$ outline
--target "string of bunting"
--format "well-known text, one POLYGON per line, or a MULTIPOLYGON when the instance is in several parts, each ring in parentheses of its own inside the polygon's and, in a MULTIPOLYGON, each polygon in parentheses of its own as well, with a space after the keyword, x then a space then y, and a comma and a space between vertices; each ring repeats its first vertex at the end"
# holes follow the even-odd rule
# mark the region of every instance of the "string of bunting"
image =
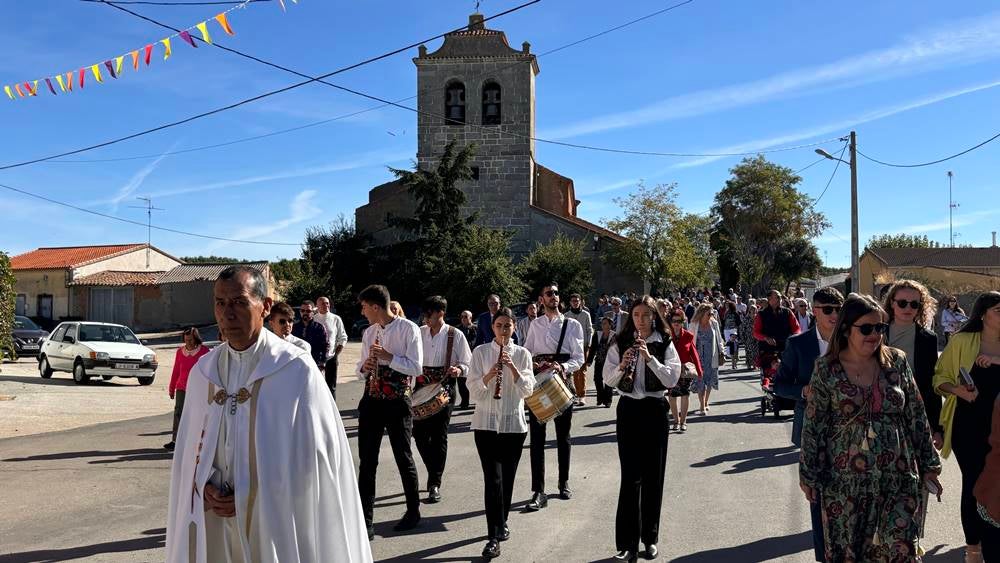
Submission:
MULTIPOLYGON (((154 51, 162 48, 163 60, 168 60, 172 54, 172 40, 179 38, 193 48, 198 48, 192 33, 197 33, 206 44, 213 44, 208 25, 215 21, 227 35, 235 35, 228 18, 229 13, 243 8, 254 0, 245 0, 207 20, 202 21, 179 32, 136 49, 98 63, 83 66, 77 70, 73 70, 47 77, 4 86, 3 89, 10 101, 38 95, 40 86, 46 87, 52 95, 72 92, 75 84, 78 90, 85 88, 88 72, 97 83, 103 83, 105 79, 101 69, 114 80, 123 75, 127 61, 130 61, 134 73, 139 70, 142 63, 149 67, 153 58, 154 51)), ((277 0, 283 11, 285 10, 285 0, 277 0)), ((292 0, 295 4, 299 0, 292 0)))

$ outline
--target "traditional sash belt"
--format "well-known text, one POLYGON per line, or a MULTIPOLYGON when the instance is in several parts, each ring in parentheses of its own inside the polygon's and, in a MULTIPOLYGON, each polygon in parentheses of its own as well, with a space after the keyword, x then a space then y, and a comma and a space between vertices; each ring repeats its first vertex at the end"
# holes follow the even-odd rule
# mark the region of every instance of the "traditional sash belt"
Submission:
POLYGON ((411 376, 404 374, 392 369, 386 365, 379 365, 376 375, 370 379, 366 388, 366 394, 371 398, 381 400, 409 399, 410 393, 410 380, 411 376))

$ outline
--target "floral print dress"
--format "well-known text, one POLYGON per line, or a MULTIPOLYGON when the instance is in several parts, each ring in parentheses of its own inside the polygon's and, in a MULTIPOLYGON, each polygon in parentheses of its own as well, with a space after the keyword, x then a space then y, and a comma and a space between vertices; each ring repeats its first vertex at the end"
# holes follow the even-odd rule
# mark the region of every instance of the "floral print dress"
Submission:
POLYGON ((884 369, 870 389, 851 384, 840 362, 826 357, 818 358, 811 382, 812 393, 805 411, 800 464, 801 483, 820 490, 827 562, 902 562, 919 560, 916 543, 920 529, 922 474, 941 471, 941 461, 931 442, 931 431, 920 395, 904 354, 892 348, 892 368, 884 369))

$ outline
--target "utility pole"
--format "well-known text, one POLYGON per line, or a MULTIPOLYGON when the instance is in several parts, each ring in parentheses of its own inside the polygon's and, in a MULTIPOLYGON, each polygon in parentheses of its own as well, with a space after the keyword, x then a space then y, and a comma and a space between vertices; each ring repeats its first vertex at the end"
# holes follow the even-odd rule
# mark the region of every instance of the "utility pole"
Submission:
POLYGON ((856 132, 851 130, 849 138, 849 143, 851 182, 851 267, 852 291, 859 292, 861 287, 860 280, 859 233, 858 201, 857 168, 856 132))
POLYGON ((950 247, 954 249, 955 243, 955 235, 953 231, 953 210, 958 206, 953 199, 952 192, 952 185, 953 171, 947 171, 947 173, 949 184, 949 225, 950 247))
POLYGON ((146 270, 148 271, 150 267, 151 226, 151 216, 153 211, 165 211, 165 209, 154 207, 151 198, 147 197, 137 197, 137 199, 145 202, 145 206, 130 206, 130 208, 141 209, 145 209, 147 213, 147 237, 146 260, 146 270))

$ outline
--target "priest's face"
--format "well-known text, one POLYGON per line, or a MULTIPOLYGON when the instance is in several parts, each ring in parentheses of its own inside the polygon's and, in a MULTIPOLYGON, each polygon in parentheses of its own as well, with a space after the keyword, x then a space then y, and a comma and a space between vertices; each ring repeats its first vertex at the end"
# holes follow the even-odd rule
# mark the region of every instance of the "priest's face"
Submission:
POLYGON ((221 332, 235 349, 242 350, 251 345, 258 336, 264 325, 264 320, 270 312, 271 298, 262 298, 254 294, 253 279, 245 273, 240 273, 232 279, 216 281, 214 287, 214 313, 221 332))

